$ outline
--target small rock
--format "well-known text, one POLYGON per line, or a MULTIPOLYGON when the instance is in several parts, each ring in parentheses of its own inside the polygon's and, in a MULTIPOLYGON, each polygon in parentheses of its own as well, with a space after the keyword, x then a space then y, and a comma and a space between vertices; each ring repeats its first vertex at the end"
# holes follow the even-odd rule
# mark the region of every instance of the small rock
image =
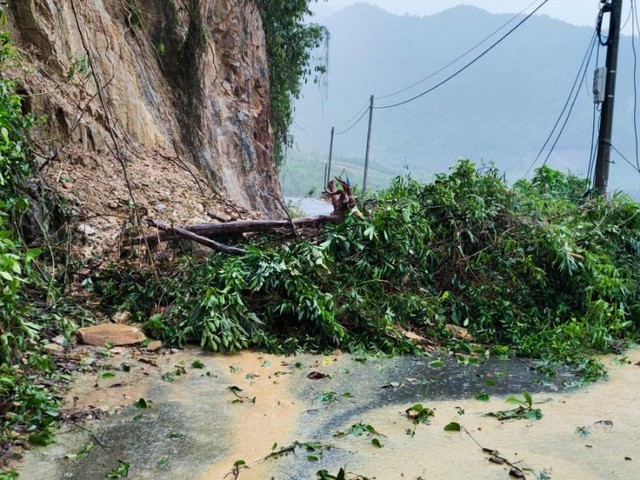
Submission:
POLYGON ((75 352, 67 354, 66 358, 69 360, 78 361, 78 362, 83 360, 86 356, 85 354, 77 352, 75 352))
POLYGON ((114 323, 123 324, 128 323, 129 320, 132 314, 128 311, 118 311, 117 313, 113 315, 112 320, 114 323))
POLYGON ((157 212, 161 212, 163 211, 167 208, 165 204, 159 203, 155 205, 154 208, 157 212))
POLYGON ((154 352, 162 348, 162 342, 158 340, 156 340, 149 343, 146 348, 148 352, 154 352))
POLYGON ((55 337, 52 340, 53 343, 63 346, 67 344, 68 343, 64 336, 63 335, 59 335, 55 337))
POLYGON ((465 340, 474 341, 473 337, 471 336, 466 328, 461 327, 451 324, 446 324, 444 328, 450 332, 455 338, 465 340))
POLYGON ((90 226, 86 224, 80 224, 77 226, 77 230, 81 233, 85 234, 86 235, 94 235, 98 232, 95 229, 90 226))
POLYGON ((90 327, 82 328, 77 331, 77 335, 82 343, 95 346, 102 346, 108 343, 114 346, 134 345, 143 341, 147 338, 138 328, 131 326, 119 324, 103 324, 90 327))
POLYGON ((54 355, 58 355, 64 353, 64 348, 60 345, 53 343, 44 346, 43 349, 45 352, 54 355))

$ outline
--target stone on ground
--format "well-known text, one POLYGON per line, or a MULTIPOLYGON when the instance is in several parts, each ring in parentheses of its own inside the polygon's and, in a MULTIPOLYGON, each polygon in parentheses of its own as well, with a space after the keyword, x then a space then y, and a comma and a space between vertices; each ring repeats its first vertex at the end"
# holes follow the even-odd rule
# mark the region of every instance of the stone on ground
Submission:
POLYGON ((120 324, 103 324, 79 329, 77 334, 81 342, 87 345, 98 346, 104 346, 106 343, 114 346, 121 346, 138 344, 146 339, 145 335, 137 328, 132 326, 120 324))

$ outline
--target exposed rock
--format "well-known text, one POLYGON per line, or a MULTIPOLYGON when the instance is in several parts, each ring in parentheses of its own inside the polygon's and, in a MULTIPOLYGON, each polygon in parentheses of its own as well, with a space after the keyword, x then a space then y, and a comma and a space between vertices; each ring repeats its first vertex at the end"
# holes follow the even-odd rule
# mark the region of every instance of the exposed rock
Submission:
POLYGON ((64 348, 60 345, 53 343, 44 346, 43 349, 46 353, 53 355, 62 355, 64 352, 64 348))
POLYGON ((464 340, 468 340, 473 341, 473 337, 471 336, 466 328, 461 327, 451 324, 446 324, 444 328, 456 338, 464 340))
MULTIPOLYGON (((93 0, 22 0, 9 2, 8 26, 23 54, 22 67, 6 74, 19 80, 25 95, 25 110, 48 119, 31 130, 51 185, 64 187, 64 195, 91 220, 83 220, 81 231, 88 245, 113 241, 131 219, 131 201, 122 168, 125 164, 132 192, 143 214, 155 207, 170 222, 175 214, 181 223, 191 222, 198 205, 222 212, 215 200, 222 196, 233 200, 241 208, 278 213, 278 207, 270 195, 280 193, 271 140, 269 86, 265 41, 259 11, 254 2, 239 0, 200 0, 183 9, 178 2, 159 0, 128 2, 93 0), (105 102, 100 101, 88 61, 94 65, 105 102), (123 153, 122 164, 112 154, 114 148, 110 127, 123 153), (90 59, 86 54, 72 8, 74 3, 90 59)), ((193 223, 202 223, 203 219, 193 219, 193 223)))
POLYGON ((132 326, 119 324, 102 324, 100 325, 78 329, 77 334, 81 342, 88 345, 101 346, 108 344, 115 346, 133 345, 141 342, 146 339, 145 335, 137 328, 132 326))
POLYGON ((86 224, 79 224, 77 227, 78 231, 86 235, 94 235, 97 233, 96 229, 95 229, 90 226, 86 224))
POLYGON ((125 324, 129 322, 131 315, 132 314, 128 311, 124 310, 123 311, 119 311, 117 312, 112 316, 112 320, 114 323, 125 324))
POLYGON ((163 345, 161 341, 157 340, 154 340, 149 343, 146 348, 148 352, 153 352, 157 351, 161 349, 163 345))

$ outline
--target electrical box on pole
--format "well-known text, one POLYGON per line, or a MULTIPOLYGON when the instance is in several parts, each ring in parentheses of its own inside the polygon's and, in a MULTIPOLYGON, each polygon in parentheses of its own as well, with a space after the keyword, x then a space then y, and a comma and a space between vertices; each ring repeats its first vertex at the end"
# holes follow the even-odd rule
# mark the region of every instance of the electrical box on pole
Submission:
POLYGON ((600 67, 595 70, 594 75, 593 86, 594 104, 602 104, 605 99, 605 89, 606 83, 607 67, 600 67))
POLYGON ((598 144, 598 149, 596 161, 594 186, 599 195, 607 195, 612 138, 617 69, 622 11, 622 0, 601 0, 602 5, 598 23, 598 40, 607 47, 606 72, 606 79, 604 89, 604 100, 602 104, 602 113, 598 144), (607 41, 603 43, 601 34, 602 20, 605 13, 609 13, 610 19, 607 41))

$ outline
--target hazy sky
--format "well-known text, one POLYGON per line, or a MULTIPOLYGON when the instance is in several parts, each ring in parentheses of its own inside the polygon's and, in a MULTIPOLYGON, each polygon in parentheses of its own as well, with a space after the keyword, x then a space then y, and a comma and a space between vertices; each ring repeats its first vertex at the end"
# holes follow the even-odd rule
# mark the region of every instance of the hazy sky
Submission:
MULTIPOLYGON (((514 13, 520 11, 530 4, 532 0, 359 0, 364 2, 376 5, 393 13, 402 14, 430 15, 457 5, 464 4, 477 6, 494 13, 514 13)), ((572 23, 580 25, 594 25, 598 10, 599 0, 552 0, 540 10, 540 14, 545 14, 572 23)), ((319 0, 314 8, 319 18, 325 17, 346 6, 355 3, 357 0, 319 0)), ((630 4, 630 0, 625 0, 625 18, 630 4)))

